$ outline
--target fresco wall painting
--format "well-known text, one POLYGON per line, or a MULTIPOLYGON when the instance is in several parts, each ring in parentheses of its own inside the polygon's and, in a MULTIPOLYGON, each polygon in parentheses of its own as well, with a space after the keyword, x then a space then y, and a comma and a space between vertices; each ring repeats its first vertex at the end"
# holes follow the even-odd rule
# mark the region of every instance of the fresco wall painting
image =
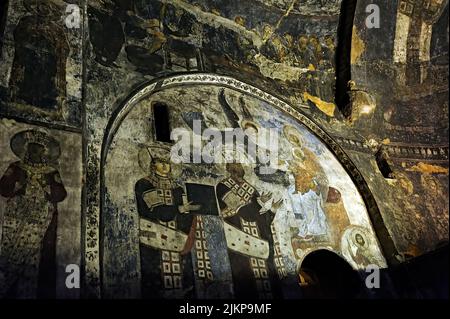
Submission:
MULTIPOLYGON (((333 251, 344 259, 356 270, 361 270, 371 264, 386 267, 385 261, 369 219, 367 209, 352 180, 325 144, 296 119, 278 110, 268 102, 229 88, 212 85, 193 85, 165 89, 142 99, 126 114, 108 150, 105 170, 104 253, 102 262, 105 271, 104 290, 107 295, 140 296, 146 298, 204 298, 249 297, 266 299, 295 295, 292 283, 298 281, 298 271, 304 257, 313 250, 324 249, 333 251), (278 133, 279 160, 271 163, 273 174, 261 174, 260 163, 249 158, 240 163, 200 164, 171 162, 171 144, 156 141, 152 105, 162 102, 168 106, 171 129, 182 128, 192 133, 192 119, 198 119, 205 128, 216 128, 221 133, 227 128, 250 126, 257 131, 271 129, 278 133)), ((258 145, 267 148, 271 145, 258 145)))

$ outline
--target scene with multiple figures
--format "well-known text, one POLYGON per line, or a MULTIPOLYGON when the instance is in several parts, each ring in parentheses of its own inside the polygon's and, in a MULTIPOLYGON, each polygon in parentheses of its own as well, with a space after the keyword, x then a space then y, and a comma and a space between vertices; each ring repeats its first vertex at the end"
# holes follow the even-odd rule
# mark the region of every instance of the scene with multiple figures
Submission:
POLYGON ((172 303, 256 300, 260 305, 299 299, 348 299, 393 300, 448 299, 449 183, 449 0, 0 0, 0 300, 31 299, 93 300, 114 299, 137 299, 172 312, 180 308, 165 305, 172 303))

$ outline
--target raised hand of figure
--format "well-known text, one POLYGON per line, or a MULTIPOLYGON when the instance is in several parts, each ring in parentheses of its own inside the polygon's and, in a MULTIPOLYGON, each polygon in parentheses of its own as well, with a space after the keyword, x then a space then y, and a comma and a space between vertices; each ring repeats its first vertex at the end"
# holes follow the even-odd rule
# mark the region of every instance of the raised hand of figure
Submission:
POLYGON ((188 205, 188 210, 191 211, 199 211, 201 209, 201 205, 197 204, 192 204, 188 205))
POLYGON ((192 211, 197 211, 201 209, 201 205, 196 205, 191 201, 181 206, 179 206, 179 209, 180 213, 185 214, 187 214, 191 212, 192 211))
POLYGON ((283 202, 283 199, 281 199, 277 201, 272 203, 272 209, 271 209, 273 213, 276 213, 278 209, 282 206, 283 202))
POLYGON ((272 197, 272 193, 268 192, 267 193, 263 192, 257 199, 258 204, 261 206, 260 213, 261 214, 263 214, 267 212, 270 208, 270 201, 272 197))
POLYGON ((3 178, 8 179, 8 180, 14 178, 13 174, 17 174, 17 178, 14 180, 13 189, 14 194, 18 193, 19 191, 23 191, 23 190, 26 185, 28 181, 28 177, 26 173, 21 170, 16 171, 10 167, 6 172, 3 178))
POLYGON ((260 195, 262 196, 259 196, 259 200, 264 203, 267 203, 272 197, 272 193, 268 192, 264 192, 260 195))

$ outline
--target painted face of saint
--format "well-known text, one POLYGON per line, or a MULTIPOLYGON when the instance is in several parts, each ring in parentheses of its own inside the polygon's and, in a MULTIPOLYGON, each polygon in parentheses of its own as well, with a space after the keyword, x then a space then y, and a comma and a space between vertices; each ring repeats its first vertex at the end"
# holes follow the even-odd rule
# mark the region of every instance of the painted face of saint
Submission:
POLYGON ((365 241, 362 235, 360 234, 356 234, 355 237, 356 242, 361 246, 364 246, 365 245, 365 241))
POLYGON ((237 178, 243 178, 245 174, 245 172, 243 166, 239 163, 227 163, 226 166, 227 171, 229 172, 232 177, 237 178))
POLYGON ((28 144, 27 153, 27 157, 30 162, 34 164, 44 163, 43 162, 45 161, 46 150, 44 146, 40 144, 36 143, 30 143, 28 144))
POLYGON ((307 47, 309 41, 307 37, 305 36, 300 36, 298 43, 299 49, 301 50, 305 50, 307 47))
POLYGON ((292 151, 293 156, 296 161, 297 161, 297 165, 298 165, 302 166, 302 162, 305 160, 305 156, 304 153, 301 148, 297 147, 295 147, 292 151))
POLYGON ((171 169, 170 163, 159 160, 155 160, 154 164, 156 171, 157 174, 161 176, 166 176, 170 173, 171 169))
POLYGON ((299 138, 295 135, 291 135, 289 138, 290 143, 296 145, 300 146, 300 142, 299 138))
POLYGON ((255 125, 248 123, 244 126, 244 128, 245 134, 251 138, 252 138, 255 142, 258 136, 258 129, 255 125))

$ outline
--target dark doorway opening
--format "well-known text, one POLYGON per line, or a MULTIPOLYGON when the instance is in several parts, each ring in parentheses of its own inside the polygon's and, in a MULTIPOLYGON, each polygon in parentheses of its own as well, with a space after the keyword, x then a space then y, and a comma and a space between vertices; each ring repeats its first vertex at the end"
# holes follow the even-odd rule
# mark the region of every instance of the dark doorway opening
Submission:
POLYGON ((300 282, 303 297, 307 299, 344 299, 367 298, 361 277, 349 264, 336 254, 326 250, 319 250, 312 253, 305 257, 300 270, 300 282))
POLYGON ((170 129, 169 112, 168 108, 166 104, 157 102, 153 106, 154 121, 155 135, 156 140, 160 142, 171 143, 170 134, 170 129))

